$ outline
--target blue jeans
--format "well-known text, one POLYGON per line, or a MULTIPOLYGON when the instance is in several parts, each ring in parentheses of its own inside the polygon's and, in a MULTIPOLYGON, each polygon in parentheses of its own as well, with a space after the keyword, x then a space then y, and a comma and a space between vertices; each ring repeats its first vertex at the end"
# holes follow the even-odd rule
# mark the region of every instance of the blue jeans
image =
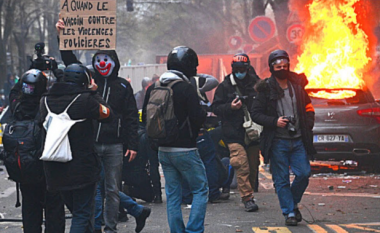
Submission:
POLYGON ((234 170, 232 166, 230 164, 230 159, 226 157, 222 158, 221 161, 222 163, 226 169, 228 173, 228 177, 227 178, 221 185, 222 188, 225 189, 230 189, 231 184, 233 180, 234 174, 234 170))
POLYGON ((101 166, 100 181, 98 182, 96 191, 95 202, 95 218, 94 229, 97 230, 101 230, 101 227, 104 219, 103 215, 104 199, 105 194, 104 189, 104 169, 102 164, 101 166))
POLYGON ((105 224, 104 232, 108 233, 113 232, 111 233, 117 232, 116 226, 117 226, 118 215, 120 199, 119 194, 119 186, 121 182, 122 169, 123 161, 123 144, 109 144, 95 143, 95 147, 104 169, 103 178, 99 183, 97 190, 97 197, 96 208, 97 212, 95 214, 96 217, 95 222, 96 222, 95 229, 100 229, 98 224, 102 222, 101 221, 99 211, 101 211, 100 205, 103 204, 103 200, 101 196, 102 183, 104 179, 104 188, 105 197, 104 212, 103 212, 105 224))
POLYGON ((120 204, 123 208, 127 210, 128 214, 129 214, 136 218, 137 217, 141 214, 143 210, 143 206, 138 204, 130 197, 124 193, 123 192, 119 192, 120 200, 120 204))
POLYGON ((208 199, 208 184, 204 165, 199 155, 198 150, 191 150, 193 151, 181 152, 168 152, 158 151, 159 159, 164 173, 165 181, 165 188, 167 199, 167 212, 170 232, 177 233, 187 233, 204 232, 204 223, 208 199), (182 192, 181 184, 184 179, 189 184, 193 197, 192 206, 188 223, 185 229, 181 208, 182 192))
MULTIPOLYGON (((220 192, 219 188, 220 188, 219 182, 218 165, 216 159, 216 150, 213 142, 211 138, 209 133, 205 132, 204 135, 197 137, 197 146, 201 159, 204 164, 206 171, 207 179, 209 187, 209 197, 208 195, 210 201, 217 200, 220 196, 220 192)), ((183 203, 190 204, 192 203, 192 198, 191 191, 187 182, 184 179, 182 186, 182 198, 183 203)))
POLYGON ((309 178, 311 170, 309 160, 305 149, 301 139, 293 139, 289 140, 285 139, 273 139, 270 158, 270 163, 272 174, 272 178, 274 182, 281 208, 284 215, 292 213, 297 204, 301 201, 302 196, 309 183, 309 178), (290 186, 290 180, 289 165, 296 177, 290 186))
POLYGON ((96 187, 96 183, 90 185, 80 189, 71 190, 67 191, 60 191, 63 200, 65 204, 72 214, 72 219, 71 224, 70 233, 93 233, 94 229, 94 200, 96 187))

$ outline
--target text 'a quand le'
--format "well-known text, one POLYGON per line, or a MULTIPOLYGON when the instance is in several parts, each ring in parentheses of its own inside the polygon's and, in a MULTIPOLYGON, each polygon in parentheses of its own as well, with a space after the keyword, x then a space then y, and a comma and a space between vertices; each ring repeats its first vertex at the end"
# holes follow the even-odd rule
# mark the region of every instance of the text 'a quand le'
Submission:
POLYGON ((107 1, 101 2, 97 2, 95 5, 91 2, 87 1, 69 0, 65 0, 61 8, 62 10, 66 10, 67 12, 74 11, 85 11, 94 9, 95 6, 98 11, 108 11, 108 3, 107 1))

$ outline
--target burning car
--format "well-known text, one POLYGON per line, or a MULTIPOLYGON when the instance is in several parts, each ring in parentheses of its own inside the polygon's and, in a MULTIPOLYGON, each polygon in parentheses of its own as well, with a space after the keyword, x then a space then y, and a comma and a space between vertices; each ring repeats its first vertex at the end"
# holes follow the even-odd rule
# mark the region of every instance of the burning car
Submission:
POLYGON ((376 170, 379 168, 380 156, 380 104, 376 102, 368 88, 361 89, 347 89, 343 90, 311 89, 307 89, 316 113, 315 118, 314 135, 313 139, 315 148, 319 153, 314 157, 318 160, 341 161, 356 161, 360 167, 373 168, 370 170, 376 170), (326 94, 334 95, 345 90, 352 95, 342 98, 343 97, 332 99, 326 98, 326 94), (317 94, 323 92, 325 96, 317 94))
POLYGON ((365 72, 371 64, 371 45, 376 44, 370 29, 371 21, 371 2, 362 0, 328 0, 324 1, 314 0, 308 6, 305 18, 305 33, 300 48, 300 53, 297 58, 298 62, 294 70, 299 73, 305 73, 308 78, 309 83, 306 88, 316 112, 314 132, 314 144, 318 154, 314 157, 318 160, 329 160, 340 161, 351 160, 356 161, 361 165, 371 165, 378 170, 380 159, 380 104, 376 102, 366 85, 374 82, 373 76, 369 75, 365 72))

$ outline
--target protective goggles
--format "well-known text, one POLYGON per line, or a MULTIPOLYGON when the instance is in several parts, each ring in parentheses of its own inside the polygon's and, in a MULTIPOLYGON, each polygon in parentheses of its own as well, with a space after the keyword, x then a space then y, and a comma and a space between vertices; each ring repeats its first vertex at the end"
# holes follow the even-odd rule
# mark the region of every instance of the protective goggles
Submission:
POLYGON ((284 58, 282 58, 274 60, 271 64, 272 66, 278 64, 282 63, 283 62, 285 64, 289 64, 289 60, 284 58))

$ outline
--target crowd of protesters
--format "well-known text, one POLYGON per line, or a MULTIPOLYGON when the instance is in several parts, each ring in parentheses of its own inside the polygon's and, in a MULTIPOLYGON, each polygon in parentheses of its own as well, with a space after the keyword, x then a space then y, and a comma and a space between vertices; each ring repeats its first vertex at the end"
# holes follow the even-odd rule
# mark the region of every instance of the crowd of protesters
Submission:
MULTIPOLYGON (((39 55, 34 59, 30 68, 17 82, 13 74, 8 74, 4 89, 3 107, 9 106, 8 118, 2 119, 2 123, 15 128, 18 123, 27 121, 39 128, 39 134, 33 134, 34 139, 33 156, 37 157, 31 175, 18 177, 16 172, 12 174, 9 156, 13 153, 22 158, 24 147, 18 146, 14 149, 10 139, 4 141, 3 158, 11 179, 21 185, 23 228, 25 233, 41 233, 45 215, 45 233, 64 232, 65 224, 64 205, 72 214, 70 233, 118 233, 117 224, 128 213, 136 219, 136 232, 142 231, 152 210, 136 202, 136 198, 159 204, 164 202, 161 188, 160 163, 165 179, 165 188, 168 222, 171 232, 204 232, 204 226, 207 204, 229 199, 231 183, 235 174, 238 190, 246 212, 258 211, 259 207, 252 196, 258 189, 258 172, 260 150, 266 163, 271 162, 271 171, 286 225, 294 226, 303 219, 297 206, 307 186, 310 173, 309 155, 315 153, 310 137, 314 121, 314 110, 304 89, 307 82, 305 77, 289 71, 290 58, 284 50, 272 51, 268 61, 271 77, 263 80, 258 77, 247 54, 241 53, 231 56, 232 71, 221 82, 213 76, 197 73, 198 57, 194 49, 184 46, 173 47, 168 56, 166 73, 142 78, 142 89, 135 93, 127 80, 118 76, 120 64, 116 50, 99 50, 93 56, 92 63, 86 67, 71 51, 60 51, 64 67, 57 65, 55 59, 44 54, 44 43, 38 43, 35 48, 39 55), (161 90, 169 90, 170 106, 174 113, 176 136, 166 134, 167 142, 155 137, 151 127, 158 128, 162 125, 154 125, 152 106, 161 90), (184 225, 180 204, 192 204, 188 224, 184 225), (289 166, 297 177, 291 185, 289 179, 289 166), (209 101, 206 93, 216 88, 213 101, 209 101), (251 137, 252 130, 257 134, 256 138, 251 137)), ((58 33, 64 28, 63 20, 59 20, 56 25, 58 33)), ((163 125, 167 129, 172 125, 163 125)))

